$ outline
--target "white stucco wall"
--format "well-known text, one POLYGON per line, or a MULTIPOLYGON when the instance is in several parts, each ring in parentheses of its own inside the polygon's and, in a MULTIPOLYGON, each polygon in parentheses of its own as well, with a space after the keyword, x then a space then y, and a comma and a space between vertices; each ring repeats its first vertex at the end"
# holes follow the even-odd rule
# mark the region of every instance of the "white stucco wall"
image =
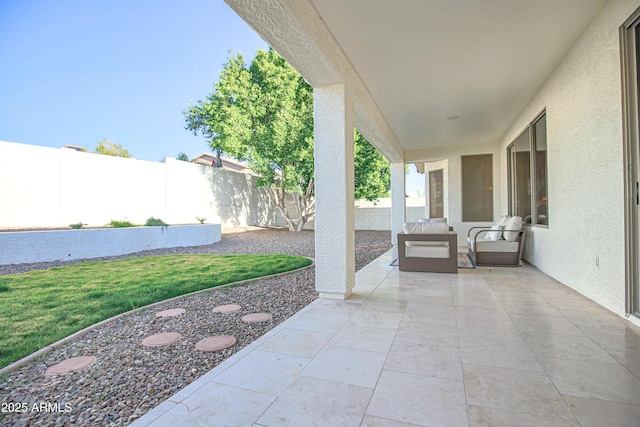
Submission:
POLYGON ((449 223, 458 234, 458 246, 466 246, 466 237, 470 228, 477 226, 490 226, 493 222, 462 222, 462 180, 461 157, 468 155, 493 154, 493 201, 494 220, 501 216, 506 214, 507 205, 502 203, 501 192, 506 182, 501 175, 501 171, 506 156, 501 152, 499 142, 496 142, 470 146, 457 146, 436 148, 429 151, 429 156, 426 160, 425 167, 425 189, 429 190, 428 175, 429 170, 443 169, 444 191, 444 211, 449 223))
POLYGON ((206 245, 221 241, 221 226, 217 224, 194 225, 158 227, 108 228, 97 229, 17 232, 6 232, 0 233, 0 265, 64 260, 71 260, 119 255, 162 248, 206 245))
POLYGON ((160 218, 170 224, 197 223, 196 217, 205 217, 207 223, 218 223, 225 227, 251 225, 284 225, 284 221, 268 203, 268 197, 264 191, 254 188, 252 176, 236 172, 166 158, 164 163, 85 153, 63 148, 59 149, 0 141, 0 228, 27 227, 62 227, 81 222, 91 226, 102 226, 111 221, 125 219, 142 225, 149 217, 160 218))
MULTIPOLYGON (((524 258, 541 270, 619 314, 624 314, 625 289, 624 242, 623 159, 619 28, 640 4, 637 0, 611 0, 591 25, 507 132, 501 144, 502 157, 506 156, 506 148, 537 114, 546 109, 548 152, 548 178, 549 228, 528 227, 529 234, 524 258), (599 257, 599 268, 595 262, 595 257, 599 257)), ((502 188, 502 204, 507 206, 507 189, 502 188)), ((506 165, 502 164, 503 177, 507 174, 506 165)))

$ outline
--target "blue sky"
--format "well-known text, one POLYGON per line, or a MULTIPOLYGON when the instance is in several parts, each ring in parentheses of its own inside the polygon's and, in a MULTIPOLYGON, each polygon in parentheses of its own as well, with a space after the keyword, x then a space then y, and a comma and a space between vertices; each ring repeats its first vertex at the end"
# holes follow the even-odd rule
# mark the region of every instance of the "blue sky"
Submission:
POLYGON ((60 1, 0 0, 0 82, 0 140, 55 147, 71 144, 94 149, 97 142, 107 137, 127 148, 135 158, 155 161, 184 152, 191 158, 208 150, 204 140, 185 130, 182 112, 193 101, 203 99, 210 90, 230 50, 243 53, 250 61, 257 49, 266 49, 267 45, 222 1, 208 0, 168 1, 164 0, 60 1))
POLYGON ((98 141, 108 138, 124 147, 137 159, 160 161, 166 156, 175 157, 182 151, 191 158, 209 150, 204 139, 185 130, 182 111, 208 94, 230 52, 241 52, 249 63, 257 50, 269 47, 221 0, 112 0, 108 1, 32 0, 0 0, 0 140, 59 148, 68 144, 94 149, 98 141))

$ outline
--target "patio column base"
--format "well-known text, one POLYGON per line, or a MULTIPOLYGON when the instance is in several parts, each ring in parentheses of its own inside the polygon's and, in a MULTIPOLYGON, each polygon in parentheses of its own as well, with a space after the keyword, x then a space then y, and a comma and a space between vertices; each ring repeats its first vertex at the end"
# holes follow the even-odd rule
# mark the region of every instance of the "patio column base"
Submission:
POLYGON ((333 293, 321 292, 319 293, 319 297, 325 299, 344 300, 348 298, 353 293, 350 291, 347 293, 333 293))
MULTIPOLYGON (((398 253, 398 247, 397 243, 393 245, 392 250, 392 260, 397 260, 399 256, 398 253)), ((396 238, 397 240, 397 236, 396 234, 396 238)))

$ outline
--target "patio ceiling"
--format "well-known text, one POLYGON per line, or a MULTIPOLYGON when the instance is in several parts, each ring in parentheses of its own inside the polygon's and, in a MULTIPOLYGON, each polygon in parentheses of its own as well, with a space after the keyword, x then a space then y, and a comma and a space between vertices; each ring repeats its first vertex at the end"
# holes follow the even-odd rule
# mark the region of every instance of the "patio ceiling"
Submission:
POLYGON ((380 133, 364 132, 378 146, 392 147, 406 162, 417 161, 427 157, 430 148, 452 145, 465 145, 497 142, 603 7, 607 0, 427 0, 268 0, 261 2, 226 0, 263 38, 289 61, 314 86, 356 80, 354 91, 359 102, 356 111, 356 125, 367 128, 357 110, 362 107, 380 133))

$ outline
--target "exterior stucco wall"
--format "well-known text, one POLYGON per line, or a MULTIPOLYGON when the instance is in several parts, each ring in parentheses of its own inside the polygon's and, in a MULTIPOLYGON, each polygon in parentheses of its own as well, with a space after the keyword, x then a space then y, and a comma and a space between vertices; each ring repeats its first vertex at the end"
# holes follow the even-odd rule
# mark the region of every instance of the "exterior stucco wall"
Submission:
MULTIPOLYGON (((501 155, 506 159, 506 148, 537 114, 546 109, 548 152, 548 179, 549 227, 528 227, 528 240, 525 251, 525 259, 541 270, 619 314, 623 314, 625 300, 623 162, 619 28, 640 4, 637 0, 612 0, 602 11, 513 124, 501 144, 501 155), (599 256, 599 268, 594 260, 599 256)), ((502 204, 507 207, 507 189, 502 188, 502 204)), ((506 164, 502 164, 502 175, 507 176, 506 164)))
POLYGON ((119 255, 162 248, 206 245, 221 241, 221 226, 217 224, 194 225, 161 227, 146 227, 120 228, 19 232, 5 232, 0 234, 0 265, 80 259, 119 255))
POLYGON ((102 226, 113 220, 128 220, 141 225, 150 217, 160 218, 170 224, 197 223, 196 217, 205 217, 207 223, 218 223, 225 227, 252 225, 284 225, 282 218, 270 205, 267 194, 253 185, 254 176, 166 158, 164 163, 85 153, 63 148, 58 149, 0 141, 0 228, 21 227, 58 227, 80 222, 93 226, 102 226))
POLYGON ((494 220, 501 216, 506 214, 506 204, 503 204, 501 195, 502 189, 505 184, 501 172, 505 159, 499 148, 499 142, 470 146, 460 146, 444 147, 430 150, 430 158, 425 159, 425 189, 429 189, 428 176, 428 171, 432 170, 443 169, 444 191, 444 211, 449 223, 458 234, 458 246, 466 246, 466 237, 470 228, 478 226, 490 226, 494 222, 462 222, 462 178, 461 157, 469 155, 492 154, 493 166, 493 210, 494 220))

